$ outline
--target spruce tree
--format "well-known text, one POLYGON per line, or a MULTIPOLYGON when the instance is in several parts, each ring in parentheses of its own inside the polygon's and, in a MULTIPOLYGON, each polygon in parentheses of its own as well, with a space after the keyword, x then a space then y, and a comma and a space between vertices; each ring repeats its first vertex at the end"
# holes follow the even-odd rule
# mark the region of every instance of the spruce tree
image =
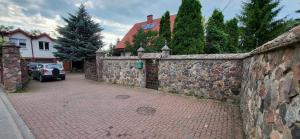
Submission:
POLYGON ((168 47, 170 47, 171 37, 171 29, 170 16, 170 12, 168 11, 162 16, 160 24, 159 36, 163 38, 162 39, 166 40, 168 45, 170 46, 168 47))
POLYGON ((279 0, 250 0, 250 1, 243 3, 243 10, 239 18, 241 22, 242 28, 242 45, 243 49, 248 50, 248 51, 254 49, 259 46, 267 42, 268 41, 273 39, 279 35, 284 32, 285 27, 283 19, 278 19, 277 21, 277 16, 280 11, 281 11, 280 2, 279 0))
POLYGON ((67 23, 65 27, 58 27, 58 33, 62 36, 57 38, 57 45, 54 47, 58 50, 53 54, 57 57, 63 60, 79 61, 83 61, 85 59, 94 59, 96 55, 95 56, 95 52, 100 48, 103 47, 101 32, 103 30, 98 23, 96 23, 92 20, 90 15, 87 12, 84 5, 82 3, 78 10, 76 14, 77 15, 69 14, 69 18, 63 18, 63 20, 67 23))
POLYGON ((203 53, 204 43, 204 30, 202 24, 202 20, 201 9, 202 7, 199 1, 200 0, 182 0, 182 3, 179 9, 175 22, 172 41, 171 47, 173 55, 174 54, 196 54, 203 53))
POLYGON ((206 33, 206 40, 205 53, 210 54, 222 53, 226 51, 226 49, 228 42, 227 40, 228 36, 225 32, 224 17, 223 13, 222 12, 218 10, 214 10, 213 14, 212 15, 209 19, 207 24, 206 33))
POLYGON ((225 52, 230 53, 234 53, 238 52, 239 41, 240 31, 239 33, 238 20, 235 18, 234 18, 230 20, 225 23, 225 33, 227 34, 228 38, 227 37, 228 43, 228 44, 224 51, 225 52))

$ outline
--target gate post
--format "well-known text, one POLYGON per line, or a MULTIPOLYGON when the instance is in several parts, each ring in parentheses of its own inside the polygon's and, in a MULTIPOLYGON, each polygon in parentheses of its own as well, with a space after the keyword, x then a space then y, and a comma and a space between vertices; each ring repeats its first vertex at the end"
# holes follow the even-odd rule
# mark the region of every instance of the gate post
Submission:
POLYGON ((2 55, 3 73, 3 82, 4 88, 7 93, 11 93, 15 92, 19 89, 22 88, 22 76, 21 69, 20 50, 19 52, 20 47, 19 47, 14 44, 6 44, 2 46, 2 55))
POLYGON ((97 72, 97 80, 99 81, 103 81, 103 61, 105 57, 105 53, 100 47, 96 52, 96 64, 97 68, 96 66, 97 72))

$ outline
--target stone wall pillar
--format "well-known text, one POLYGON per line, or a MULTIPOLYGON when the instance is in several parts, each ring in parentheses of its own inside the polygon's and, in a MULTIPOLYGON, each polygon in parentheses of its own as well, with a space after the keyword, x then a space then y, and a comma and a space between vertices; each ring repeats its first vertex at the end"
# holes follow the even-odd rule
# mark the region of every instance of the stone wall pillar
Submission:
POLYGON ((6 45, 2 46, 2 54, 3 72, 3 78, 4 82, 3 83, 5 91, 8 93, 16 92, 18 89, 22 88, 22 78, 21 67, 20 52, 19 47, 13 44, 4 44, 6 45))
POLYGON ((105 56, 105 52, 100 48, 97 52, 96 50, 96 64, 97 68, 96 66, 97 72, 97 77, 98 79, 96 80, 101 81, 103 81, 103 60, 105 56))
POLYGON ((166 58, 169 57, 170 53, 170 49, 167 45, 167 43, 165 43, 165 45, 162 49, 161 48, 162 52, 161 54, 162 58, 166 58))

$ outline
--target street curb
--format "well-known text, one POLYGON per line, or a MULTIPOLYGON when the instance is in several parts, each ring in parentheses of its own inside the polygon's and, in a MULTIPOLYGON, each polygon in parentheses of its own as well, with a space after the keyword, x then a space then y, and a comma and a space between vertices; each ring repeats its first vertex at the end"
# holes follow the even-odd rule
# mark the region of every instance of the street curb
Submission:
POLYGON ((10 102, 7 98, 6 95, 2 89, 0 89, 0 98, 3 102, 8 111, 17 127, 23 138, 24 139, 36 139, 34 135, 32 134, 30 130, 22 119, 18 114, 11 103, 10 102))

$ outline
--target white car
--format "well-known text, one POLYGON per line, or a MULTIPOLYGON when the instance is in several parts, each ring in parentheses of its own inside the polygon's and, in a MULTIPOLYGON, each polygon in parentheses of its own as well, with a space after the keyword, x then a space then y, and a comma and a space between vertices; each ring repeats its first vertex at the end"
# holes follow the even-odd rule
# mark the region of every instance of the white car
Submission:
POLYGON ((65 80, 66 77, 64 69, 62 65, 61 64, 51 63, 41 63, 37 64, 37 65, 32 72, 32 75, 33 79, 37 79, 41 82, 45 81, 47 79, 58 79, 65 80))

